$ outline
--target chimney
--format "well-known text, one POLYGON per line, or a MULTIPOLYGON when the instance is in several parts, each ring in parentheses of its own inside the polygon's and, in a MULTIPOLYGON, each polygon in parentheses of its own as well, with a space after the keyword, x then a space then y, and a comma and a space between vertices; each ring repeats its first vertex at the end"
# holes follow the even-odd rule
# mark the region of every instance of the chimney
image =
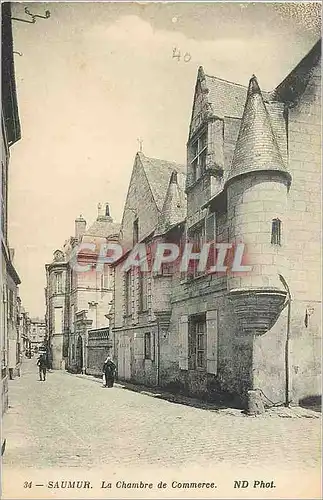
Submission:
POLYGON ((81 214, 76 220, 75 218, 75 237, 79 239, 83 236, 86 230, 86 221, 81 214))
POLYGON ((98 215, 97 220, 103 219, 112 221, 112 219, 110 215, 110 210, 109 203, 104 203, 103 206, 100 202, 98 205, 98 215))

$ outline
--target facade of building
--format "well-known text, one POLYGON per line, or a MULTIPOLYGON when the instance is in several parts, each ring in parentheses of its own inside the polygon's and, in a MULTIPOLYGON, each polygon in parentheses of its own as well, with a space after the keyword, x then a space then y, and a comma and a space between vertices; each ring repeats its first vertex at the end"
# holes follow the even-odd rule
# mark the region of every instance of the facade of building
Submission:
POLYGON ((65 243, 63 250, 57 250, 54 254, 54 261, 46 266, 47 277, 46 298, 46 313, 47 329, 50 341, 54 369, 66 368, 73 372, 90 372, 94 374, 99 366, 101 371, 104 359, 109 351, 111 342, 108 338, 110 330, 110 321, 109 317, 113 296, 114 277, 110 265, 103 263, 97 265, 98 257, 103 246, 112 241, 118 241, 119 225, 115 223, 110 215, 109 205, 105 204, 103 208, 99 203, 97 220, 87 229, 85 220, 81 216, 75 220, 75 235, 65 243))
POLYGON ((169 320, 168 300, 170 296, 172 283, 172 274, 153 277, 153 273, 128 270, 124 272, 123 267, 131 249, 138 243, 144 243, 152 249, 156 239, 156 233, 167 224, 175 236, 183 233, 183 221, 186 212, 185 187, 185 167, 172 162, 147 157, 139 151, 135 159, 127 196, 121 225, 120 242, 124 252, 123 257, 115 266, 115 290, 113 316, 114 326, 113 331, 117 357, 119 378, 159 386, 158 354, 159 350, 160 330, 164 331, 169 320))
MULTIPOLYGON (((250 79, 249 88, 206 75, 201 67, 198 73, 187 147, 186 192, 186 218, 181 206, 181 195, 177 175, 173 174, 166 194, 163 186, 159 190, 161 216, 153 205, 153 190, 134 168, 130 184, 121 230, 126 240, 136 242, 139 224, 139 241, 148 237, 154 242, 175 242, 182 248, 186 241, 193 242, 197 252, 208 242, 213 252, 214 242, 233 246, 223 263, 220 247, 209 257, 218 267, 216 272, 202 271, 193 266, 186 275, 166 267, 161 273, 149 272, 145 286, 136 276, 136 270, 125 271, 121 260, 115 267, 115 286, 114 331, 117 339, 119 377, 151 385, 158 385, 203 398, 235 401, 242 406, 246 405, 249 390, 257 389, 273 402, 299 401, 320 395, 321 362, 320 358, 321 274, 320 258, 321 238, 320 196, 321 186, 321 77, 320 68, 321 46, 319 41, 273 92, 262 92, 255 76, 250 79), (245 244, 242 264, 252 266, 243 272, 234 272, 230 266, 233 256, 232 252, 241 243, 245 244)), ((160 178, 166 169, 160 164, 160 178)))
POLYGON ((2 412, 6 411, 8 404, 8 381, 9 373, 13 377, 19 373, 19 351, 17 311, 18 307, 18 287, 20 280, 13 263, 14 251, 9 249, 8 236, 8 172, 11 147, 21 138, 21 134, 16 91, 13 51, 13 47, 10 3, 3 3, 1 7, 2 17, 2 97, 1 134, 2 159, 1 164, 1 284, 1 373, 2 412))
POLYGON ((53 260, 50 264, 46 264, 46 332, 50 341, 50 350, 52 361, 52 369, 65 369, 64 344, 66 341, 66 327, 65 316, 68 309, 68 265, 66 261, 64 253, 60 250, 55 250, 53 260))
POLYGON ((21 352, 28 356, 31 349, 31 344, 30 340, 31 334, 31 321, 28 314, 20 301, 19 304, 18 310, 19 320, 19 328, 20 348, 21 352))
POLYGON ((46 324, 44 319, 38 318, 31 318, 30 321, 30 331, 29 338, 31 350, 35 352, 38 352, 39 348, 44 346, 46 342, 46 324))

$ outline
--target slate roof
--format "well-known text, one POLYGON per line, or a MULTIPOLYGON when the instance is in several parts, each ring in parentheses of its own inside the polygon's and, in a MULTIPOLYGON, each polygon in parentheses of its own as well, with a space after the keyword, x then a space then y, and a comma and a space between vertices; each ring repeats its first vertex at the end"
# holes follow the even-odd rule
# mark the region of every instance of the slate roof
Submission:
MULTIPOLYGON (((237 118, 241 118, 242 116, 247 96, 247 87, 218 77, 205 74, 203 68, 199 67, 198 78, 204 79, 205 85, 207 91, 207 99, 214 115, 220 118, 227 116, 237 118)), ((312 69, 320 61, 321 55, 321 40, 320 38, 310 51, 288 75, 273 91, 262 91, 262 96, 265 101, 273 101, 277 100, 287 102, 294 102, 297 97, 304 91, 310 77, 312 69)))
POLYGON ((309 52, 297 65, 277 87, 273 93, 273 99, 288 103, 292 103, 296 101, 299 96, 303 93, 311 76, 314 67, 319 64, 321 57, 321 39, 317 41, 317 42, 309 52))
POLYGON ((178 184, 178 175, 176 171, 173 171, 170 178, 168 188, 156 232, 156 234, 163 234, 176 225, 185 220, 186 216, 186 199, 185 194, 178 184))
POLYGON ((137 155, 145 172, 156 204, 159 211, 162 211, 164 202, 168 188, 171 175, 174 170, 179 174, 177 175, 178 184, 183 191, 185 190, 186 170, 186 166, 169 161, 154 158, 146 157, 142 152, 138 152, 137 155))
POLYGON ((250 80, 248 89, 247 98, 241 122, 240 129, 228 177, 226 182, 235 177, 250 172, 268 170, 282 171, 289 176, 283 161, 265 104, 265 103, 255 75, 250 80))
MULTIPOLYGON (((204 74, 205 84, 208 91, 208 102, 210 103, 213 114, 220 118, 227 116, 237 118, 241 118, 242 116, 247 95, 247 87, 242 85, 213 76, 208 75, 204 74)), ((263 96, 265 100, 270 100, 271 96, 271 92, 263 92, 263 96)))
POLYGON ((112 217, 106 217, 100 216, 96 220, 89 228, 84 234, 84 236, 89 236, 103 238, 118 236, 120 229, 120 224, 113 222, 112 217))

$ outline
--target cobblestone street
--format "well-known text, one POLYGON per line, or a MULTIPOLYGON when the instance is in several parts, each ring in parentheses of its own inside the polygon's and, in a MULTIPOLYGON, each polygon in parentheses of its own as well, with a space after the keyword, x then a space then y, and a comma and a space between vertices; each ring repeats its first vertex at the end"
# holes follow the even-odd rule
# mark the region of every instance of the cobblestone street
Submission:
POLYGON ((57 371, 48 374, 46 383, 40 382, 34 360, 25 361, 22 376, 10 382, 10 408, 4 420, 4 431, 8 440, 3 465, 39 468, 47 467, 95 467, 109 463, 122 466, 136 465, 142 467, 159 464, 164 467, 190 466, 195 464, 213 466, 226 463, 232 467, 236 465, 250 467, 261 464, 264 468, 273 464, 282 468, 295 470, 319 465, 320 442, 318 438, 320 431, 320 420, 313 411, 313 418, 283 418, 276 416, 250 417, 189 407, 154 398, 117 387, 105 389, 96 381, 57 371))

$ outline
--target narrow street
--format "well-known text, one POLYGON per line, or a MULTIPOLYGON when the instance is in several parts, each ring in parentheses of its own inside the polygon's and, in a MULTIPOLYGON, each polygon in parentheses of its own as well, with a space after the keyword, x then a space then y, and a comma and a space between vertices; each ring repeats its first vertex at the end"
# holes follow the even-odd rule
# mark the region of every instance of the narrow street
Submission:
POLYGON ((25 361, 21 378, 10 382, 10 409, 4 420, 4 427, 7 437, 7 446, 4 459, 4 464, 16 464, 18 459, 21 467, 68 466, 94 467, 111 461, 119 465, 139 464, 143 466, 158 462, 164 466, 176 466, 207 463, 227 462, 231 465, 250 466, 260 462, 265 468, 274 462, 282 467, 300 468, 317 465, 319 458, 320 444, 318 440, 320 419, 314 418, 256 418, 223 414, 175 404, 119 388, 103 389, 99 383, 60 371, 49 373, 46 382, 39 382, 35 361, 25 361))
POLYGON ((49 372, 46 382, 39 382, 34 359, 24 361, 22 376, 10 382, 10 408, 4 419, 4 430, 7 440, 4 462, 4 471, 11 472, 15 469, 32 472, 53 469, 102 469, 108 465, 110 470, 135 467, 143 471, 150 467, 178 469, 185 470, 194 467, 216 471, 223 467, 233 470, 237 467, 249 470, 259 466, 268 472, 273 466, 288 473, 302 471, 310 474, 317 470, 319 463, 320 445, 318 437, 320 432, 320 419, 313 411, 313 418, 283 418, 276 416, 250 417, 222 412, 204 410, 173 403, 117 387, 104 390, 99 382, 60 371, 49 372))

